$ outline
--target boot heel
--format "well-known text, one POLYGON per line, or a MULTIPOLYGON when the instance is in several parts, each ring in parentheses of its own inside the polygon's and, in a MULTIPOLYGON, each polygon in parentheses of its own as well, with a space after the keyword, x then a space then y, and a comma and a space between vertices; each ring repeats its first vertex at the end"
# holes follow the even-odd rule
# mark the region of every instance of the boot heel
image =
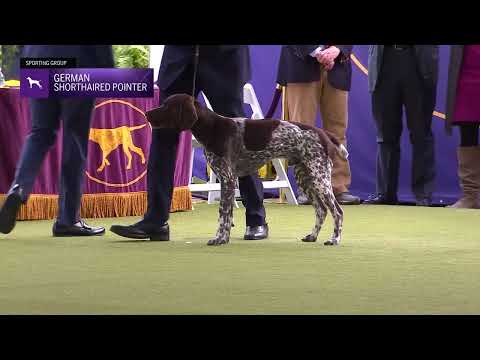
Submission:
POLYGON ((150 240, 153 241, 169 241, 169 233, 155 233, 150 235, 150 240))

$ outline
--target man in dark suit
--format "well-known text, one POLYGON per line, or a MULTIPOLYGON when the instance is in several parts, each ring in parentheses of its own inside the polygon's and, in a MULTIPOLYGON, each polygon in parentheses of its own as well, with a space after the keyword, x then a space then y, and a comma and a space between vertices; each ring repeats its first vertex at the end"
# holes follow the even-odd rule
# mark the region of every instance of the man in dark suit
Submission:
MULTIPOLYGON (((15 225, 15 219, 21 204, 26 202, 32 190, 36 176, 48 151, 55 142, 60 123, 60 117, 63 121, 63 148, 61 172, 58 216, 53 226, 53 236, 79 236, 102 235, 106 230, 102 227, 90 227, 79 216, 80 205, 85 168, 86 164, 91 116, 94 105, 94 98, 48 98, 46 99, 30 99, 30 107, 32 127, 24 145, 17 167, 14 181, 0 212, 0 232, 9 233, 15 225)), ((103 45, 29 45, 24 48, 23 57, 40 58, 75 58, 77 67, 87 68, 102 67, 113 67, 113 54, 111 46, 103 45)))
MULTIPOLYGON (((169 240, 168 220, 172 197, 177 144, 179 139, 179 131, 171 129, 154 129, 150 150, 147 179, 148 187, 148 208, 143 220, 129 226, 113 225, 111 231, 123 237, 156 240, 169 240)), ((206 94, 215 112, 227 117, 244 117, 243 100, 243 86, 251 77, 248 46, 225 45, 221 46, 199 46, 199 58, 195 92, 195 98, 201 90, 206 94)), ((158 85, 160 89, 160 103, 173 94, 183 93, 191 94, 193 89, 194 65, 194 56, 195 46, 185 46, 165 45, 158 78, 158 85)), ((265 210, 263 204, 263 185, 257 175, 239 178, 239 186, 246 212, 246 230, 244 239, 249 240, 264 239, 268 237, 268 226, 265 221, 265 210)))
MULTIPOLYGON (((346 133, 348 122, 348 92, 351 86, 351 70, 350 54, 353 46, 349 45, 324 46, 320 45, 289 45, 282 46, 278 71, 277 82, 282 85, 286 86, 286 109, 289 120, 304 123, 315 127, 318 107, 321 113, 323 128, 334 134, 346 146, 346 133)), ((349 188, 351 181, 351 173, 348 160, 337 158, 333 161, 332 184, 335 196, 340 204, 347 205, 359 204, 361 199, 349 193, 349 188)), ((299 204, 310 204, 305 195, 300 192, 298 199, 299 204)))
POLYGON ((377 130, 377 193, 364 202, 368 204, 397 204, 397 195, 400 160, 400 139, 402 131, 402 115, 404 105, 413 150, 412 177, 412 189, 418 206, 427 206, 431 205, 435 174, 434 139, 431 127, 432 117, 436 99, 436 89, 438 74, 438 45, 372 45, 369 49, 368 69, 369 73, 369 90, 372 94, 372 108, 377 130))

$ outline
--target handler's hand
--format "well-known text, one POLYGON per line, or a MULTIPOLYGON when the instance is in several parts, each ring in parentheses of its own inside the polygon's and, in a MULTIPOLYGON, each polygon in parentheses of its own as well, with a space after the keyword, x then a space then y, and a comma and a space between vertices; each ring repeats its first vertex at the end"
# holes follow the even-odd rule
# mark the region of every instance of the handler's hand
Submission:
POLYGON ((334 46, 331 46, 326 49, 320 52, 316 57, 318 62, 324 65, 324 66, 328 66, 331 63, 338 57, 340 53, 340 49, 334 46))
POLYGON ((335 63, 333 60, 332 62, 328 63, 324 65, 323 65, 325 70, 328 71, 329 71, 334 67, 335 63))

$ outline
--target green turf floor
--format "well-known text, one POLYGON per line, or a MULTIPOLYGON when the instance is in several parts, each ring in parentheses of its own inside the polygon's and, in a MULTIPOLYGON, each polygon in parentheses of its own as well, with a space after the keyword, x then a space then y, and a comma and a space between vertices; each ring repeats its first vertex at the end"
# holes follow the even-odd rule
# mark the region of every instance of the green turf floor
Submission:
MULTIPOLYGON (((266 204, 271 238, 263 241, 242 241, 244 226, 243 209, 235 211, 235 226, 229 246, 207 247, 206 242, 215 232, 217 212, 216 205, 196 204, 195 211, 172 214, 170 221, 172 242, 126 241, 108 232, 106 236, 91 238, 51 238, 51 221, 19 222, 12 234, 0 236, 0 314, 463 314, 480 313, 480 238, 479 233, 480 211, 431 208, 380 206, 345 206, 344 234, 342 244, 337 247, 326 247, 321 244, 330 237, 332 222, 330 215, 317 243, 302 243, 299 239, 309 231, 313 224, 313 208, 274 204, 266 204)), ((91 219, 88 223, 109 226, 114 223, 129 224, 138 218, 91 219)))

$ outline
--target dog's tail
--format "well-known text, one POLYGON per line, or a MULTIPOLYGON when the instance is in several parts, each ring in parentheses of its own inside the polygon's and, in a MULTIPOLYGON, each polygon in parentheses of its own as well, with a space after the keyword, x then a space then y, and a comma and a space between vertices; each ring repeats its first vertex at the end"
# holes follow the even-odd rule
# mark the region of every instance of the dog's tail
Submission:
POLYGON ((330 132, 326 130, 321 129, 326 135, 331 142, 332 142, 335 147, 337 153, 341 158, 345 160, 348 158, 349 154, 346 148, 338 139, 335 135, 330 132))
POLYGON ((343 144, 340 144, 339 151, 340 156, 344 159, 348 159, 349 155, 349 154, 346 148, 343 144))
POLYGON ((130 127, 129 128, 130 131, 132 131, 140 129, 146 126, 146 124, 144 124, 142 125, 130 127))
POLYGON ((335 135, 326 130, 294 121, 288 121, 303 130, 312 131, 316 132, 319 137, 320 142, 325 150, 328 156, 332 159, 336 155, 340 156, 341 158, 346 160, 349 156, 348 152, 346 148, 338 139, 335 135))

